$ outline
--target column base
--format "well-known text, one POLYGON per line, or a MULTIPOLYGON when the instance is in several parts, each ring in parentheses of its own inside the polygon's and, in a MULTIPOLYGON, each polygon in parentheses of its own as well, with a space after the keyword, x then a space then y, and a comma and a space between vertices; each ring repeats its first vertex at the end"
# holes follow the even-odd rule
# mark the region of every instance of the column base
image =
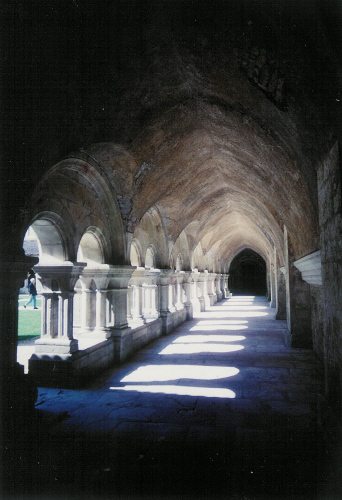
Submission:
POLYGON ((168 312, 161 312, 160 316, 162 320, 162 335, 167 335, 173 331, 174 327, 174 320, 172 312, 166 311, 168 312))
POLYGON ((54 387, 59 388, 70 388, 74 386, 74 373, 72 361, 72 355, 57 355, 53 354, 49 355, 45 354, 33 354, 29 360, 29 373, 34 379, 38 386, 54 387))
POLYGON ((66 355, 74 353, 78 350, 78 339, 67 339, 53 338, 47 339, 41 338, 35 341, 35 353, 39 355, 46 354, 50 356, 53 355, 66 355))
POLYGON ((132 328, 127 325, 121 328, 119 327, 110 327, 111 333, 111 338, 113 338, 114 344, 114 363, 119 364, 123 361, 128 358, 128 357, 132 352, 133 343, 132 340, 132 328))
POLYGON ((200 312, 204 312, 206 309, 205 298, 203 297, 199 297, 200 308, 200 312))
POLYGON ((186 312, 186 319, 187 321, 191 321, 193 318, 193 305, 191 303, 187 303, 185 304, 186 312))

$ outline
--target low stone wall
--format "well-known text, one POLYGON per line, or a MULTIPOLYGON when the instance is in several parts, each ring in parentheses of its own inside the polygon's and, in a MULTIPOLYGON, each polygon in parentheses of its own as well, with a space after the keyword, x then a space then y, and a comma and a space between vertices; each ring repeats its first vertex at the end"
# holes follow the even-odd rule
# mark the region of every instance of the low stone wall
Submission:
MULTIPOLYGON (((158 318, 134 329, 128 329, 122 337, 113 337, 81 350, 76 351, 70 356, 53 356, 33 354, 29 362, 29 372, 35 380, 38 386, 57 387, 79 387, 102 372, 118 364, 123 362, 146 345, 154 341, 162 335, 162 319, 158 318)), ((186 321, 186 308, 171 313, 172 319, 173 329, 186 321)))

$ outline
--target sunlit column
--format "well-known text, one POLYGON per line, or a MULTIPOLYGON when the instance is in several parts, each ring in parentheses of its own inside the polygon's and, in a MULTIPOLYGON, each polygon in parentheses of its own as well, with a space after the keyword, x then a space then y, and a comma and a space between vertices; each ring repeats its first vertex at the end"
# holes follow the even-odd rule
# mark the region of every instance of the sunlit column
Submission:
POLYGON ((96 293, 96 325, 95 332, 98 334, 102 334, 106 337, 110 336, 109 330, 107 327, 107 290, 98 289, 96 293))
POLYGON ((215 289, 215 280, 216 274, 214 273, 208 273, 208 289, 209 305, 212 306, 217 302, 217 297, 215 289))
POLYGON ((144 284, 142 287, 144 298, 143 317, 146 322, 156 319, 158 316, 158 311, 156 308, 156 295, 157 285, 152 283, 148 284, 144 284))
POLYGON ((142 309, 142 291, 141 287, 135 282, 130 285, 131 291, 130 295, 131 299, 131 311, 129 324, 133 327, 141 326, 143 324, 142 309))
POLYGON ((162 330, 164 335, 170 333, 173 329, 173 322, 172 313, 174 310, 172 296, 172 278, 174 274, 174 270, 168 269, 160 270, 159 280, 159 284, 160 310, 160 316, 162 320, 162 330))
POLYGON ((204 272, 200 272, 199 274, 198 281, 198 298, 200 305, 200 310, 201 312, 205 311, 205 277, 206 277, 204 272))
POLYGON ((191 301, 193 312, 193 313, 197 313, 201 311, 201 303, 199 299, 200 293, 200 286, 199 284, 200 274, 197 269, 196 269, 191 272, 192 280, 192 294, 191 301))
POLYGON ((192 272, 187 271, 184 273, 183 284, 185 296, 185 300, 184 305, 186 309, 186 319, 189 320, 193 319, 193 312, 192 295, 193 291, 192 288, 193 281, 192 276, 192 272))
POLYGON ((94 293, 93 291, 85 288, 82 289, 81 304, 81 333, 88 332, 93 330, 93 321, 94 315, 93 317, 92 301, 94 293))
POLYGON ((221 301, 222 299, 222 295, 220 283, 221 281, 221 274, 216 274, 215 277, 215 283, 214 281, 215 288, 215 292, 217 297, 217 301, 221 301))
POLYGON ((184 271, 178 271, 175 276, 176 280, 176 281, 175 285, 177 289, 175 306, 176 310, 180 310, 184 309, 183 296, 182 291, 183 293, 182 283, 183 285, 184 275, 184 271))
POLYGON ((226 298, 225 283, 225 276, 226 275, 222 274, 220 276, 220 291, 221 289, 222 298, 226 298))

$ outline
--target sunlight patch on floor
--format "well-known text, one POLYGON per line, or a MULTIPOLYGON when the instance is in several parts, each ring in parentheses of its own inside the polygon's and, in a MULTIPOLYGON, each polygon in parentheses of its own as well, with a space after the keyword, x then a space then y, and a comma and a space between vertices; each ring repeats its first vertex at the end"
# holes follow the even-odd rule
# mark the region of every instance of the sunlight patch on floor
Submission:
POLYGON ((210 366, 182 365, 148 365, 146 366, 142 366, 135 370, 120 381, 124 383, 133 382, 160 382, 183 379, 206 380, 212 380, 221 379, 234 376, 239 373, 239 369, 232 367, 210 366))
POLYGON ((161 355, 186 354, 213 353, 225 353, 238 351, 244 349, 244 346, 240 345, 217 344, 211 343, 198 344, 192 343, 194 344, 173 344, 169 345, 160 352, 158 353, 161 355))
POLYGON ((199 397, 199 396, 211 398, 219 398, 232 399, 236 397, 236 394, 232 391, 228 389, 222 388, 196 387, 187 386, 167 385, 131 385, 133 386, 115 387, 110 387, 110 390, 121 391, 133 391, 145 393, 157 393, 174 395, 185 396, 190 396, 199 397))
MULTIPOLYGON (((173 344, 178 343, 193 343, 214 342, 232 342, 245 340, 246 338, 245 336, 233 335, 185 335, 179 337, 173 341, 173 344)), ((190 331, 194 330, 192 328, 190 331)))

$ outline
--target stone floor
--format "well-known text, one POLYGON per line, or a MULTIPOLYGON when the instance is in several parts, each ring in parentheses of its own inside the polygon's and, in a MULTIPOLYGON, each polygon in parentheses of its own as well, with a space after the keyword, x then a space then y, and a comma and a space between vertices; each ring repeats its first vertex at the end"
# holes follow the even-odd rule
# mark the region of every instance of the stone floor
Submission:
POLYGON ((317 430, 317 405, 322 393, 322 370, 312 351, 286 348, 283 339, 286 322, 275 320, 275 314, 264 298, 234 297, 217 304, 191 321, 180 326, 170 335, 153 342, 120 367, 114 368, 82 390, 72 390, 39 388, 34 429, 23 439, 20 473, 13 483, 13 498, 31 498, 134 499, 212 499, 313 499, 318 498, 321 484, 320 463, 322 447, 317 430))

